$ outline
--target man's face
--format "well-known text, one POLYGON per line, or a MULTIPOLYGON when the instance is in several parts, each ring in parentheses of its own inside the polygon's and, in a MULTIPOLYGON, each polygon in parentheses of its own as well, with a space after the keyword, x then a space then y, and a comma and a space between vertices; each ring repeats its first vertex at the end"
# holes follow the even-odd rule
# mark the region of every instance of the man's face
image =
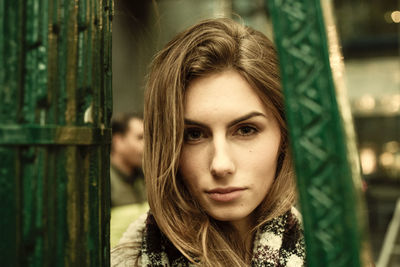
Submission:
POLYGON ((133 168, 142 166, 142 159, 144 142, 143 137, 143 120, 136 118, 134 118, 129 121, 127 132, 123 135, 119 135, 115 140, 114 152, 119 153, 123 160, 133 168))

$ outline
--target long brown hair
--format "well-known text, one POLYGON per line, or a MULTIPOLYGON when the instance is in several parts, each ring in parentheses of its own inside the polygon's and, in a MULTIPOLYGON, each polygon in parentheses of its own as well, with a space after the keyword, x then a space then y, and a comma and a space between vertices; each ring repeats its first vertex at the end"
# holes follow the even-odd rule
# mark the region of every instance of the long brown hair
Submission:
POLYGON ((144 129, 145 134, 144 167, 150 208, 160 229, 179 250, 192 262, 200 262, 204 266, 241 266, 248 264, 249 252, 243 251, 243 248, 221 224, 204 213, 195 199, 190 195, 179 174, 179 164, 180 152, 183 144, 184 122, 184 99, 186 86, 195 78, 230 69, 234 70, 243 76, 256 92, 264 104, 274 115, 280 127, 282 136, 275 180, 265 199, 254 212, 257 219, 257 224, 252 231, 252 236, 265 222, 286 212, 294 202, 295 194, 292 166, 287 144, 287 133, 276 52, 270 40, 259 32, 228 19, 209 19, 201 22, 180 33, 159 52, 152 63, 145 94, 144 129))

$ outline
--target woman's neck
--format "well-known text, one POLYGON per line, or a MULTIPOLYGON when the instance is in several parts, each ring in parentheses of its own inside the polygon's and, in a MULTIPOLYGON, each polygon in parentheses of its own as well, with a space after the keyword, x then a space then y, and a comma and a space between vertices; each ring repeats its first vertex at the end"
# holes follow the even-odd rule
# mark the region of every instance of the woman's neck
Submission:
POLYGON ((238 236, 244 245, 246 250, 247 251, 251 253, 253 248, 252 249, 253 244, 254 234, 251 233, 252 228, 254 227, 255 223, 253 216, 247 216, 247 217, 237 221, 232 221, 231 224, 236 231, 238 235, 238 236))

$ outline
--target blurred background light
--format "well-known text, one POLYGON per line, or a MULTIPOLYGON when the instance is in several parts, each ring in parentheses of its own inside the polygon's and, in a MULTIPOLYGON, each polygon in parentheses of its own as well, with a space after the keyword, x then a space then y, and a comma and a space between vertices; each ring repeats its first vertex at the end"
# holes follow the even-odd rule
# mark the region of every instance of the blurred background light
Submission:
POLYGON ((369 175, 375 172, 376 170, 377 163, 376 154, 374 149, 370 147, 365 147, 360 149, 360 156, 362 171, 364 175, 369 175))
POLYGON ((400 151, 400 146, 399 142, 395 141, 392 141, 385 143, 383 147, 384 147, 384 150, 389 152, 392 153, 396 153, 400 151))
POLYGON ((359 110, 364 111, 370 111, 374 109, 376 105, 376 102, 374 97, 368 94, 364 95, 357 100, 355 104, 359 110))
POLYGON ((391 14, 391 18, 394 23, 400 23, 400 11, 393 11, 391 14))
POLYGON ((394 178, 394 179, 399 178, 400 174, 400 143, 396 141, 392 141, 385 143, 383 146, 382 153, 379 157, 379 162, 382 167, 389 177, 394 178))
POLYGON ((385 152, 380 155, 380 163, 382 166, 387 168, 389 166, 393 165, 394 161, 394 155, 392 153, 388 152, 385 152))
POLYGON ((400 109, 400 95, 385 95, 387 96, 383 96, 380 100, 380 106, 385 113, 395 113, 399 111, 400 109))
POLYGON ((393 21, 391 17, 391 12, 386 12, 384 15, 384 19, 386 22, 387 23, 393 23, 393 21))

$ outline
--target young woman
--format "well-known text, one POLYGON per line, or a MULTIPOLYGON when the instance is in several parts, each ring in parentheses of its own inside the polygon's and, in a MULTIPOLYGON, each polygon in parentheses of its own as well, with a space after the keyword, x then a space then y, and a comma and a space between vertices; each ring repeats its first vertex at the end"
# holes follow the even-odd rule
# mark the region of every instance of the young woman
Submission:
POLYGON ((144 164, 150 211, 131 225, 116 248, 111 253, 113 266, 303 266, 305 261, 304 240, 298 213, 292 206, 295 199, 295 187, 290 155, 276 52, 271 42, 259 32, 228 19, 212 19, 198 23, 175 37, 154 59, 148 80, 145 99, 145 141, 144 164))

